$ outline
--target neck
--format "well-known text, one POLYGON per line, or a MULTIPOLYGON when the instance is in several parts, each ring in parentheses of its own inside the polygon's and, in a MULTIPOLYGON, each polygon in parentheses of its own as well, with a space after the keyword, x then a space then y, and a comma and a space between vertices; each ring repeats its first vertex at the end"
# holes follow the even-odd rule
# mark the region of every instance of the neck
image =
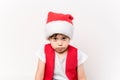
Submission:
POLYGON ((62 59, 67 53, 67 49, 63 52, 59 53, 57 52, 58 57, 62 59))

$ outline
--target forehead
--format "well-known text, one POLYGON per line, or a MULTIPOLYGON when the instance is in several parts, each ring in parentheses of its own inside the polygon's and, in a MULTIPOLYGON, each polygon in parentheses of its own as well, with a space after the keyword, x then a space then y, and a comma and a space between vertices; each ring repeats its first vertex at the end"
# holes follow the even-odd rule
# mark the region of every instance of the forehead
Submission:
POLYGON ((67 37, 67 36, 62 34, 58 34, 58 35, 55 36, 57 37, 67 37))
POLYGON ((62 34, 54 34, 50 37, 68 37, 66 35, 62 34))

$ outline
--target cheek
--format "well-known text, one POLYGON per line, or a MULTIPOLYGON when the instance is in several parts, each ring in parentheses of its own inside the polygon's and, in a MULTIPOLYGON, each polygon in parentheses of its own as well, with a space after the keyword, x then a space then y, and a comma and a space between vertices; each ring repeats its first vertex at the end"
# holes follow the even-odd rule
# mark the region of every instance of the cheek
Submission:
POLYGON ((65 45, 63 46, 66 46, 66 48, 69 44, 69 42, 67 42, 63 44, 65 45))
POLYGON ((56 43, 55 42, 51 42, 52 49, 53 48, 57 47, 56 46, 56 43))

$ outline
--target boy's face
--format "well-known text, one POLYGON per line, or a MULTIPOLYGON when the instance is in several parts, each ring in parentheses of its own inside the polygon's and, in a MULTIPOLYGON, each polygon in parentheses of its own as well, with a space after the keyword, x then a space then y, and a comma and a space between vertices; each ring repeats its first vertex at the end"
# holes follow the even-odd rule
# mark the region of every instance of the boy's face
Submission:
POLYGON ((65 53, 63 52, 67 51, 68 46, 70 41, 70 38, 64 35, 60 34, 56 34, 52 36, 48 39, 50 42, 52 47, 56 52, 61 53, 65 53))

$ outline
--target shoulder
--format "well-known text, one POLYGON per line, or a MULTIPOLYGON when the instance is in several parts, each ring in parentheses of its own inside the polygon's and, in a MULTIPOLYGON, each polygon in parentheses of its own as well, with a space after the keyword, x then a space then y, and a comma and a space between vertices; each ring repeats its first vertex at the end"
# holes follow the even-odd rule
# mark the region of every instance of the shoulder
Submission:
POLYGON ((44 48, 45 44, 40 44, 35 54, 41 61, 46 62, 45 59, 45 55, 44 48))
POLYGON ((85 52, 79 49, 77 49, 78 53, 78 65, 82 64, 83 63, 87 60, 88 56, 85 52))

